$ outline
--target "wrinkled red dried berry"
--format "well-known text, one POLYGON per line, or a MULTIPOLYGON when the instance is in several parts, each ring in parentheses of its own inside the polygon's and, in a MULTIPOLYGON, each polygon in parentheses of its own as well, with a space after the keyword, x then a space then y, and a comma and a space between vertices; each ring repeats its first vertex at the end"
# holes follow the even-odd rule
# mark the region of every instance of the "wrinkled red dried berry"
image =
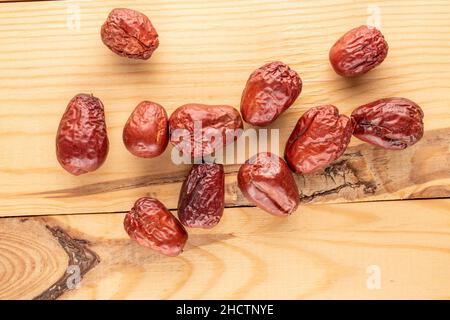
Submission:
POLYGON ((250 75, 245 88, 242 94, 240 110, 244 121, 257 126, 264 126, 268 125, 277 119, 279 115, 291 106, 300 94, 302 87, 302 83, 298 74, 287 65, 282 62, 276 61, 264 65, 256 70, 250 75))
POLYGON ((355 126, 353 134, 358 138, 366 142, 388 149, 403 149, 414 144, 422 138, 424 130, 423 125, 423 111, 417 104, 410 100, 403 98, 394 97, 378 100, 361 106, 354 110, 351 117, 355 126))
POLYGON ((107 19, 101 29, 101 37, 104 44, 115 53, 121 56, 137 59, 149 59, 154 51, 156 50, 159 44, 158 35, 155 29, 147 16, 140 12, 131 9, 123 8, 116 8, 111 11, 107 19))
POLYGON ((259 153, 245 162, 240 168, 238 175, 238 186, 246 198, 260 208, 274 215, 281 216, 285 216, 289 215, 295 211, 299 203, 299 192, 292 174, 285 162, 279 156, 269 153, 259 153))
POLYGON ((388 52, 388 45, 381 32, 374 27, 363 25, 347 32, 334 44, 329 53, 330 62, 335 71, 340 75, 346 77, 354 77, 365 73, 382 63, 386 57, 388 52))
POLYGON ((167 114, 163 107, 155 102, 144 101, 139 103, 130 116, 123 130, 123 141, 128 150, 133 154, 139 157, 149 158, 158 156, 163 153, 167 146, 168 142, 168 121, 167 114))
POLYGON ((335 106, 329 105, 325 105, 312 108, 305 112, 298 121, 286 144, 285 151, 285 158, 291 169, 300 174, 304 174, 316 171, 324 168, 343 154, 349 143, 351 138, 353 127, 351 120, 346 115, 339 115, 339 111, 335 106))
POLYGON ((211 228, 218 224, 223 214, 224 208, 224 170, 222 164, 203 163, 205 164, 194 164, 182 186, 179 196, 178 209, 178 216, 182 224, 189 227, 211 228))
POLYGON ((234 135, 234 138, 227 142, 227 132, 231 133, 242 131, 243 123, 239 113, 236 109, 230 106, 222 105, 208 105, 191 103, 182 106, 176 109, 171 115, 169 120, 170 136, 170 141, 175 147, 183 152, 196 158, 210 155, 216 151, 221 150, 229 142, 233 142, 238 134, 234 135))
POLYGON ((78 175, 93 171, 100 167, 104 162, 108 153, 109 145, 105 121, 104 108, 102 102, 97 98, 92 95, 84 94, 78 94, 70 101, 60 122, 56 138, 56 152, 57 158, 62 167, 71 174, 78 175))
POLYGON ((161 202, 153 198, 144 197, 137 200, 130 212, 126 214, 124 221, 124 227, 129 236, 143 246, 148 247, 161 253, 168 256, 176 256, 181 253, 184 246, 188 238, 188 234, 182 225, 161 202))

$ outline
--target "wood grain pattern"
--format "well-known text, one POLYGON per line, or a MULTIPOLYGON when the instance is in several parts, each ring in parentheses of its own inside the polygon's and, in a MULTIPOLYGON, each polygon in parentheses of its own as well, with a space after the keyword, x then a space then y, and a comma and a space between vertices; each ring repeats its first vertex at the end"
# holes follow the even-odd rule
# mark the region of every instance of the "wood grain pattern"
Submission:
MULTIPOLYGON (((450 4, 446 1, 376 1, 382 29, 390 45, 390 53, 382 66, 357 80, 345 80, 335 74, 329 65, 327 55, 330 46, 342 33, 354 26, 366 23, 374 9, 372 1, 255 1, 210 1, 195 0, 187 2, 173 1, 57 1, 1 4, 0 19, 0 82, 0 198, 0 216, 14 215, 113 212, 127 210, 135 199, 146 194, 159 197, 168 207, 175 208, 179 183, 188 168, 174 165, 170 160, 170 149, 161 157, 152 160, 138 159, 127 152, 121 141, 122 128, 129 114, 138 102, 145 99, 154 100, 166 107, 169 113, 186 102, 239 105, 241 91, 250 72, 267 61, 277 59, 285 61, 300 73, 304 82, 303 92, 293 107, 270 127, 280 129, 280 150, 299 116, 307 109, 318 104, 333 103, 348 115, 355 106, 386 96, 405 96, 419 103, 425 111, 426 138, 413 149, 402 152, 389 152, 369 148, 355 139, 349 152, 364 155, 351 183, 326 180, 323 175, 301 178, 306 200, 329 201, 345 201, 449 196, 449 145, 450 113, 447 105, 450 86, 449 43, 450 4), (54 139, 60 117, 70 98, 80 92, 92 92, 103 100, 106 107, 111 149, 105 165, 97 172, 74 178, 62 170, 56 161, 54 139), (130 7, 143 11, 150 16, 160 35, 161 45, 149 62, 131 61, 114 55, 100 42, 99 29, 108 12, 115 6, 130 7), (367 185, 357 183, 362 176, 376 186, 373 194, 365 192, 367 185)), ((229 167, 227 206, 233 206, 245 204, 233 181, 236 167, 229 167)))
MULTIPOLYGON (((320 172, 303 176, 295 175, 296 182, 301 190, 301 199, 303 203, 316 202, 333 202, 364 201, 394 199, 403 198, 408 199, 449 197, 450 193, 450 129, 428 131, 420 143, 406 150, 400 151, 388 151, 364 144, 348 148, 345 154, 326 169, 320 172)), ((95 183, 78 187, 56 190, 51 190, 34 194, 49 199, 69 199, 88 196, 94 196, 109 192, 122 193, 135 192, 135 189, 144 188, 148 189, 159 188, 159 193, 145 193, 149 195, 164 199, 171 209, 176 209, 179 191, 186 175, 185 171, 176 171, 170 174, 152 174, 134 178, 95 183)), ((238 189, 236 176, 240 165, 230 165, 225 167, 226 172, 225 197, 226 207, 243 206, 251 206, 238 189)), ((118 210, 129 210, 124 206, 117 206, 118 210)))
POLYGON ((227 209, 221 222, 213 232, 190 229, 190 236, 185 252, 177 258, 165 257, 142 247, 129 240, 122 227, 123 214, 69 215, 23 218, 2 218, 0 226, 0 298, 11 298, 112 299, 167 299, 216 298, 233 299, 256 298, 288 299, 299 298, 449 298, 450 278, 448 267, 450 260, 450 200, 418 200, 368 203, 303 206, 297 213, 286 219, 271 216, 253 208, 241 208, 227 209), (67 279, 66 268, 75 261, 79 261, 80 269, 86 271, 78 289, 68 290, 63 279, 67 279), (368 289, 366 283, 370 275, 367 270, 376 265, 380 271, 380 289, 368 289))

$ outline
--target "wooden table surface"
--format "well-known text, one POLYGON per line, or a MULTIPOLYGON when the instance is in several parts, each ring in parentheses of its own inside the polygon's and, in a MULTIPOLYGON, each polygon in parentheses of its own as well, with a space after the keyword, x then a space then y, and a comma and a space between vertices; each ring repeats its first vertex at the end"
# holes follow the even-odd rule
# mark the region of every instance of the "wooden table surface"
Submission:
POLYGON ((0 1, 0 299, 59 299, 236 298, 368 298, 450 298, 450 12, 450 2, 444 1, 256 0, 231 0, 81 1, 0 1), (212 230, 189 230, 190 236, 185 252, 177 258, 168 258, 141 247, 129 240, 122 226, 123 215, 140 196, 155 196, 176 213, 179 188, 190 166, 172 164, 169 147, 162 156, 154 159, 138 159, 127 152, 121 138, 123 125, 136 104, 143 100, 153 100, 164 106, 169 114, 178 106, 190 102, 239 106, 240 96, 249 74, 260 65, 273 60, 282 60, 300 73, 304 84, 300 98, 269 129, 280 129, 280 153, 289 134, 301 114, 310 107, 322 104, 334 104, 347 116, 357 106, 382 97, 402 96, 418 102, 425 112, 425 136, 419 143, 403 151, 387 151, 365 144, 354 138, 344 156, 323 172, 296 178, 301 191, 302 205, 291 217, 284 219, 271 216, 252 206, 242 195, 236 185, 237 165, 226 165, 226 208, 222 222, 212 230), (80 92, 92 93, 105 103, 110 151, 106 162, 97 172, 77 177, 66 174, 55 158, 55 135, 59 120, 70 98, 80 92), (346 31, 363 23, 380 26, 390 46, 388 57, 381 66, 358 79, 347 80, 335 75, 328 62, 328 51, 336 39, 346 31), (116 7, 128 7, 142 11, 150 17, 160 36, 160 46, 149 61, 133 61, 113 55, 101 42, 99 30, 109 11, 116 7), (73 276, 79 273, 82 279, 79 284, 73 276))

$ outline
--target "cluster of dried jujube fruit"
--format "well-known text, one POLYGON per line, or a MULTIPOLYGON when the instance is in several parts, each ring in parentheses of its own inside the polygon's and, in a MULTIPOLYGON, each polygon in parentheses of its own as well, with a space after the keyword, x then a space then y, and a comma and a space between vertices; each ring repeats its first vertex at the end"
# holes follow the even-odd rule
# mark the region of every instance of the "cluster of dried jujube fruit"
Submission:
MULTIPOLYGON (((350 117, 341 114, 334 105, 317 106, 306 111, 298 121, 286 144, 284 154, 285 161, 276 155, 267 152, 255 154, 241 166, 237 178, 238 186, 247 199, 263 210, 278 216, 288 216, 296 210, 299 204, 299 191, 292 172, 306 174, 323 169, 343 154, 353 135, 364 141, 386 149, 403 149, 417 142, 423 135, 423 112, 417 104, 405 98, 385 98, 361 106, 355 109, 350 117)), ((149 158, 161 155, 170 141, 174 146, 194 158, 207 156, 231 142, 226 137, 226 130, 243 130, 243 123, 240 113, 232 106, 220 105, 186 104, 178 108, 168 117, 164 108, 155 102, 143 101, 132 112, 123 129, 123 141, 127 149, 135 156, 149 158), (194 134, 195 122, 201 123, 201 134, 194 134), (207 135, 218 135, 224 139, 210 140, 207 135)), ((130 212, 125 217, 124 224, 126 232, 140 244, 154 249, 168 256, 177 256, 182 250, 188 238, 185 227, 211 228, 218 224, 224 212, 225 177, 223 165, 214 163, 202 163, 193 165, 180 191, 178 207, 178 219, 157 199, 146 197, 137 200, 130 212)), ((56 141, 57 159, 65 170, 75 175, 94 171, 104 163, 109 147, 102 101, 92 95, 78 94, 69 103, 59 125, 56 141)), ((295 102, 303 87, 299 74, 282 62, 276 61, 263 65, 251 74, 242 93, 240 109, 244 121, 255 126, 268 126, 295 102)), ((159 45, 158 34, 149 19, 142 13, 129 9, 113 9, 101 29, 101 37, 106 46, 119 55, 137 59, 148 59, 159 45)), ((361 26, 347 32, 332 46, 329 56, 331 64, 338 74, 345 77, 354 77, 365 73, 380 64, 387 56, 388 46, 382 34, 375 27, 361 26)))

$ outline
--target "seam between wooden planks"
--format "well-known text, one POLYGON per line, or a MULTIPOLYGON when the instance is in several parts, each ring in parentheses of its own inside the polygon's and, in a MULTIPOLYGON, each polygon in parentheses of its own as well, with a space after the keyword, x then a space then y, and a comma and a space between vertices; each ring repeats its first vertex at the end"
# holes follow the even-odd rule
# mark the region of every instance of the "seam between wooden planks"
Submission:
MULTIPOLYGON (((329 202, 301 204, 300 205, 298 210, 301 210, 302 206, 339 205, 349 205, 361 203, 368 203, 391 202, 420 201, 450 200, 450 197, 444 196, 442 197, 416 198, 402 199, 384 199, 362 200, 358 200, 350 202, 347 201, 329 202)), ((0 216, 0 222, 2 218, 3 219, 24 219, 26 220, 30 218, 47 218, 62 216, 71 216, 94 215, 100 215, 123 214, 130 212, 126 210, 123 211, 113 211, 85 212, 87 213, 79 212, 72 213, 52 214, 13 215, 5 216, 0 216)), ((254 208, 257 209, 259 208, 255 205, 226 205, 224 209, 254 208)), ((170 212, 175 212, 179 209, 175 208, 167 208, 170 212)))
POLYGON ((42 2, 47 2, 64 1, 62 0, 21 0, 0 0, 0 6, 3 3, 25 3, 42 2))

